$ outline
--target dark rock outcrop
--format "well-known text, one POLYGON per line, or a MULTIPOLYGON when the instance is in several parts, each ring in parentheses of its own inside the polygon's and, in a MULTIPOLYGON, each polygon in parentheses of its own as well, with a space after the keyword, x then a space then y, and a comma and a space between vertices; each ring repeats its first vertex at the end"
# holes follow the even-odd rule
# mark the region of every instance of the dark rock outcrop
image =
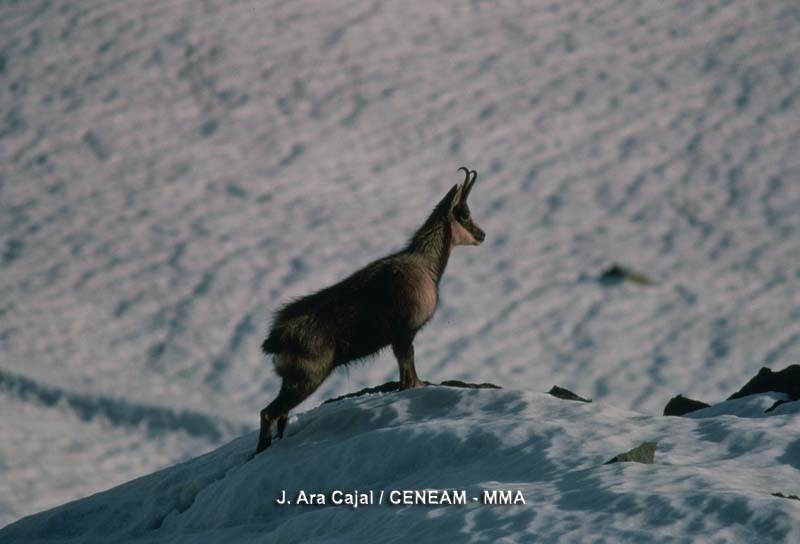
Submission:
POLYGON ((772 493, 772 495, 776 497, 795 500, 800 501, 800 497, 796 495, 784 495, 784 494, 780 492, 772 493))
POLYGON ((703 408, 709 407, 710 405, 704 402, 685 397, 679 394, 671 399, 665 407, 663 414, 665 416, 681 416, 703 408))
MULTIPOLYGON (((399 390, 399 381, 391 381, 377 386, 365 388, 358 391, 337 397, 325 400, 323 404, 334 402, 349 398, 362 396, 368 394, 393 392, 399 390)), ((489 388, 490 389, 503 389, 499 386, 494 384, 488 383, 475 384, 456 380, 447 380, 438 385, 453 387, 457 387, 475 389, 489 388)), ((425 385, 436 385, 426 381, 425 385)))
POLYGON ((779 406, 786 403, 792 401, 784 400, 778 400, 770 407, 765 410, 764 413, 768 413, 772 412, 779 406))
MULTIPOLYGON (((762 367, 756 376, 751 379, 738 391, 732 394, 727 400, 732 400, 755 394, 773 392, 786 394, 790 400, 779 400, 764 412, 770 413, 783 403, 800 400, 800 365, 795 364, 776 372, 766 367, 762 367)), ((681 416, 699 409, 708 407, 708 404, 678 395, 670 400, 664 409, 664 415, 681 416)))
POLYGON ((598 280, 602 285, 611 286, 617 285, 627 280, 640 285, 650 286, 655 285, 654 281, 648 277, 618 263, 614 263, 603 271, 598 280))
POLYGON ((566 389, 562 388, 558 386, 553 386, 548 393, 553 396, 561 399, 568 400, 579 401, 588 403, 592 402, 592 399, 588 399, 581 397, 574 393, 566 389))
POLYGON ((646 464, 653 464, 657 443, 655 442, 645 442, 640 445, 626 452, 617 455, 604 464, 610 464, 620 462, 636 462, 646 464))
POLYGON ((735 399, 754 394, 769 392, 775 392, 787 394, 792 401, 800 400, 800 365, 795 364, 789 366, 778 372, 774 372, 770 369, 766 367, 762 367, 758 374, 744 385, 740 390, 730 396, 728 400, 735 399))
POLYGON ((441 386, 457 387, 473 389, 482 389, 486 388, 493 389, 503 389, 499 386, 491 383, 484 382, 484 383, 477 384, 465 382, 458 380, 448 380, 440 383, 441 386))

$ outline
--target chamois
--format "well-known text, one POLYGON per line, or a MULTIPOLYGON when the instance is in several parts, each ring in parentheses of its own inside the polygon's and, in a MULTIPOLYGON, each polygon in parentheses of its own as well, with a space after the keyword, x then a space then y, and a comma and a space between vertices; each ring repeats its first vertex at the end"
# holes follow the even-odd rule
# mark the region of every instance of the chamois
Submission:
POLYGON ((256 453, 260 453, 271 444, 273 428, 277 421, 277 437, 282 438, 290 411, 314 392, 336 367, 373 354, 390 344, 398 362, 400 375, 400 390, 424 386, 415 370, 413 342, 415 335, 432 317, 438 303, 438 286, 453 247, 459 245, 480 245, 486 234, 471 218, 467 199, 478 175, 476 171, 461 167, 467 176, 461 185, 455 184, 434 209, 426 221, 416 232, 403 250, 375 261, 336 284, 288 304, 275 313, 270 333, 262 345, 263 353, 273 356, 276 373, 283 379, 278 397, 260 412, 260 434, 256 453))

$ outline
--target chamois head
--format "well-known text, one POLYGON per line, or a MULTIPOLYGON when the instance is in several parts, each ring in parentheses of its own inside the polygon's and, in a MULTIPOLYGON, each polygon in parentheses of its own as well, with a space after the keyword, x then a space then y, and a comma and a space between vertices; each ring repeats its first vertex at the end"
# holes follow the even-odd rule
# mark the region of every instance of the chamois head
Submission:
POLYGON ((471 217, 467 199, 475 183, 477 176, 477 172, 460 166, 459 171, 463 170, 466 175, 464 182, 460 185, 455 185, 443 199, 442 204, 446 204, 448 215, 448 221, 452 235, 451 240, 452 246, 461 245, 479 245, 485 238, 485 233, 471 217))

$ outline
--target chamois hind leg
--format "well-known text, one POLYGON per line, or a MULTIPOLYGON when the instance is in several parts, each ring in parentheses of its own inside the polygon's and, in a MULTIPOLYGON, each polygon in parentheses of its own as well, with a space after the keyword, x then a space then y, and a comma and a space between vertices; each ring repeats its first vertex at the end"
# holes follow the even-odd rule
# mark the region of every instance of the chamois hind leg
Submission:
POLYGON ((288 420, 288 413, 282 415, 278 417, 277 424, 277 438, 282 439, 288 420))
POLYGON ((256 454, 260 453, 271 445, 273 429, 276 422, 280 422, 283 417, 288 417, 288 411, 299 404, 303 400, 291 389, 286 387, 285 379, 277 398, 260 412, 260 433, 257 447, 256 454))
POLYGON ((392 343, 392 349, 398 363, 400 374, 400 390, 425 386, 425 383, 420 380, 417 375, 414 362, 413 336, 412 338, 403 339, 392 343))
POLYGON ((259 439, 256 454, 260 453, 271 445, 273 428, 277 425, 277 432, 278 438, 282 438, 288 421, 288 412, 297 406, 312 394, 330 373, 331 367, 327 361, 321 360, 295 359, 292 366, 283 370, 283 382, 277 398, 261 411, 260 415, 261 423, 259 439))

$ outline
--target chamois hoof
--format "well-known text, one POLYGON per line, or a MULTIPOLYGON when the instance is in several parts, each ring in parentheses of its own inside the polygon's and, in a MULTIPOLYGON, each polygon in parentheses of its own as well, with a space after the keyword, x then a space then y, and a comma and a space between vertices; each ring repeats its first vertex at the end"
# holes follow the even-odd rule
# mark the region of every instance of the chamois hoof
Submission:
POLYGON ((425 387, 427 384, 421 380, 417 379, 407 384, 400 384, 399 390, 403 390, 422 387, 425 387))
POLYGON ((260 437, 254 456, 259 454, 268 448, 271 444, 272 438, 270 434, 265 437, 260 437))

